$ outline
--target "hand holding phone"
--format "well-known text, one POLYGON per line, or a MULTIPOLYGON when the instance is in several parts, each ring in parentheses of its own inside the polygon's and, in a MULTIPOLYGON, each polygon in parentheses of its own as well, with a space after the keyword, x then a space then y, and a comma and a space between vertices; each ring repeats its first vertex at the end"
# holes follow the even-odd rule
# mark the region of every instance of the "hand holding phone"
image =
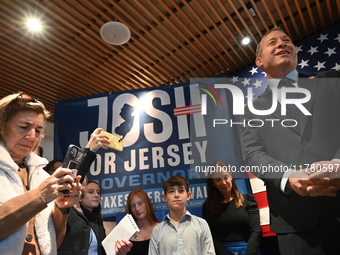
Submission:
POLYGON ((109 133, 105 131, 100 131, 100 134, 103 134, 109 137, 109 140, 110 144, 103 144, 106 146, 112 149, 119 151, 123 151, 123 139, 120 137, 116 135, 109 133))
POLYGON ((72 145, 69 145, 67 152, 64 159, 62 167, 65 168, 67 168, 72 170, 75 172, 73 173, 76 177, 77 171, 75 170, 78 170, 81 163, 83 159, 84 152, 83 149, 79 148, 78 146, 74 145, 70 144, 72 145))
MULTIPOLYGON (((77 176, 79 168, 83 160, 84 150, 75 145, 71 144, 72 145, 69 145, 67 152, 64 159, 62 167, 65 168, 71 169, 73 173, 73 178, 75 178, 77 176)), ((66 190, 61 191, 65 194, 69 192, 66 190)))

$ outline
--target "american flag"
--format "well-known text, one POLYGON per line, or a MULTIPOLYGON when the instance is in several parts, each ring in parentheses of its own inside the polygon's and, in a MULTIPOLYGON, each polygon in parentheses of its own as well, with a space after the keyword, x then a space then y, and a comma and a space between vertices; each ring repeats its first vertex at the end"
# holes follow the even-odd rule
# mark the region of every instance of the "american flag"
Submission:
MULTIPOLYGON (((332 70, 340 70, 340 60, 339 56, 340 50, 340 23, 318 34, 307 39, 296 45, 296 48, 298 56, 298 63, 297 70, 299 73, 312 74, 323 71, 332 70)), ((252 98, 254 98, 261 94, 267 87, 267 78, 262 69, 254 65, 230 77, 232 83, 242 89, 245 95, 247 94, 247 88, 252 86, 253 92, 252 98)), ((260 212, 260 219, 263 236, 267 236, 276 235, 269 230, 269 211, 265 185, 261 180, 250 174, 249 177, 252 191, 257 201, 260 212)))

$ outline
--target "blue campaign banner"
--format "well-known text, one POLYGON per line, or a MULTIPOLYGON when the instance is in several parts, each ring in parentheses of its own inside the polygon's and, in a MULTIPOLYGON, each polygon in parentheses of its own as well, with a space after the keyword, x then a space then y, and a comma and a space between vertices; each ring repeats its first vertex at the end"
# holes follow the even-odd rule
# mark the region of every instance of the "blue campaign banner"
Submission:
MULTIPOLYGON (((217 160, 223 160, 238 169, 243 165, 237 128, 226 125, 213 126, 215 118, 232 119, 233 115, 231 111, 232 99, 225 89, 217 91, 212 88, 214 80, 204 81, 195 81, 176 85, 101 94, 57 102, 55 106, 55 158, 63 158, 69 145, 74 144, 81 147, 85 147, 92 132, 98 127, 104 128, 108 132, 115 134, 123 138, 123 151, 107 150, 100 149, 97 153, 97 157, 88 174, 88 179, 98 181, 102 189, 102 208, 103 216, 110 216, 124 213, 126 197, 133 188, 141 188, 147 192, 153 203, 155 210, 168 210, 162 199, 162 186, 165 180, 174 175, 183 175, 189 182, 192 195, 188 205, 189 211, 199 214, 207 195, 205 184, 206 182, 204 169, 217 160), (202 97, 205 101, 202 105, 202 97)), ((236 180, 242 193, 246 193, 250 190, 247 178, 236 180)))

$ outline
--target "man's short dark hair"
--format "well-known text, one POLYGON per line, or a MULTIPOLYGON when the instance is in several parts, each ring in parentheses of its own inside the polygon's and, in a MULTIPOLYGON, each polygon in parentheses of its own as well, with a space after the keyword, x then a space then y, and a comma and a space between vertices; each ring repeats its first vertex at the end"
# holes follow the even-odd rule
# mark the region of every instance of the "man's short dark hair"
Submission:
POLYGON ((176 176, 171 176, 168 180, 164 182, 163 186, 164 194, 166 194, 169 188, 175 186, 184 186, 185 189, 188 193, 189 191, 189 184, 187 180, 182 176, 178 175, 174 175, 176 176))

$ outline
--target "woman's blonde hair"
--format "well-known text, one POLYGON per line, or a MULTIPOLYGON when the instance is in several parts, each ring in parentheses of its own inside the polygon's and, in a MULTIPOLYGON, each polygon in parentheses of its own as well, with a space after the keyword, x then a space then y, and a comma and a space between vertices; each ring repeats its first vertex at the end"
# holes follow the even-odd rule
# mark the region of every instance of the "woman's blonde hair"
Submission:
MULTIPOLYGON (((48 111, 43 103, 23 92, 12 94, 5 97, 0 100, 0 140, 3 140, 3 137, 6 124, 10 119, 18 113, 24 111, 32 111, 39 114, 43 114, 45 122, 48 117, 50 116, 50 112, 48 111)), ((42 131, 41 138, 43 138, 44 134, 42 131)))

